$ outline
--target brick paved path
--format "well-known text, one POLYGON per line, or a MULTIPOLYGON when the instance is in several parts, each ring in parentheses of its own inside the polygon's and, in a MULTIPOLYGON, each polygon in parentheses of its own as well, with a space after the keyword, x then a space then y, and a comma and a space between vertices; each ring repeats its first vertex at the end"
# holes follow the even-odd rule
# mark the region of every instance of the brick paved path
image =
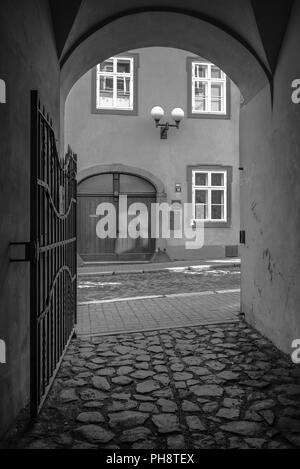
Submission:
POLYGON ((162 297, 154 297, 146 299, 140 299, 106 300, 80 305, 78 309, 77 334, 82 335, 95 335, 119 332, 141 331, 173 327, 205 324, 237 320, 240 309, 240 290, 226 292, 222 291, 218 293, 211 292, 179 294, 162 297))
POLYGON ((244 323, 240 322, 232 324, 194 327, 100 337, 87 340, 78 339, 72 342, 51 392, 37 423, 24 434, 16 434, 5 446, 12 448, 80 448, 133 449, 258 448, 287 448, 300 447, 300 369, 275 349, 272 345, 244 323))

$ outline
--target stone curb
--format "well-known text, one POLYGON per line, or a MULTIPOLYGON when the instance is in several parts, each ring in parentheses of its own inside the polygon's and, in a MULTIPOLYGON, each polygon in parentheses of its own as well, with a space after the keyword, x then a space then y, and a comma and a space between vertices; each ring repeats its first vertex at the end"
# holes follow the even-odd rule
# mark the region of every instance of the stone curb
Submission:
MULTIPOLYGON (((89 276, 107 276, 120 275, 137 274, 160 273, 172 270, 178 269, 194 271, 201 270, 196 266, 180 266, 176 267, 169 267, 145 270, 144 269, 136 270, 109 271, 98 272, 94 272, 78 273, 78 277, 89 276)), ((232 267, 234 268, 242 266, 240 262, 235 263, 211 264, 204 264, 202 270, 208 270, 212 268, 216 269, 232 267)))

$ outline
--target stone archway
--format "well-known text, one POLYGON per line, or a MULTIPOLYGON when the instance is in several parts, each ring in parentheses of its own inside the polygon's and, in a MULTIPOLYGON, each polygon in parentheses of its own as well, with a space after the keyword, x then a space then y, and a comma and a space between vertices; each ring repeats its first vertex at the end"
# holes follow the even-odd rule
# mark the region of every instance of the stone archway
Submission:
POLYGON ((172 47, 187 50, 198 55, 204 56, 209 60, 219 66, 239 87, 246 103, 250 100, 267 84, 271 81, 268 69, 249 44, 240 38, 223 25, 216 24, 190 12, 169 10, 171 11, 152 11, 134 12, 112 19, 82 38, 80 42, 63 58, 61 72, 61 82, 62 106, 72 87, 81 76, 95 65, 111 56, 133 49, 153 46, 172 47))
MULTIPOLYGON (((197 55, 202 56, 219 66, 235 83, 239 88, 243 96, 244 109, 250 102, 250 105, 261 92, 266 93, 267 109, 271 111, 272 80, 269 70, 260 56, 248 43, 224 25, 192 13, 173 9, 169 11, 135 11, 112 18, 103 24, 95 25, 93 30, 83 36, 80 41, 76 43, 63 58, 61 64, 61 112, 64 117, 64 108, 66 99, 70 91, 79 78, 98 63, 112 56, 132 49, 157 46, 158 47, 172 47, 187 50, 197 55)), ((247 117, 242 123, 243 127, 249 126, 247 117)), ((243 301, 243 309, 249 309, 249 305, 243 301)))
POLYGON ((119 163, 121 164, 97 165, 88 167, 78 172, 77 179, 78 184, 90 177, 96 175, 110 173, 122 173, 135 175, 144 179, 149 182, 155 187, 158 201, 163 201, 166 197, 165 186, 163 182, 153 174, 150 172, 140 168, 126 165, 119 163))
POLYGON ((246 241, 241 253, 245 268, 242 268, 242 310, 248 320, 273 341, 282 350, 289 351, 291 342, 300 326, 299 319, 296 314, 299 298, 296 283, 289 283, 290 273, 293 269, 298 272, 297 260, 293 249, 287 250, 287 255, 282 257, 282 247, 287 246, 297 246, 299 217, 290 217, 288 231, 278 213, 278 207, 284 206, 283 214, 289 213, 290 200, 299 200, 297 183, 290 183, 290 174, 298 174, 299 165, 295 164, 298 145, 296 124, 299 116, 299 109, 292 105, 289 80, 295 78, 298 68, 296 57, 299 40, 299 30, 297 23, 299 16, 299 6, 295 4, 288 31, 276 73, 272 77, 264 51, 251 47, 250 31, 257 37, 258 30, 247 30, 244 37, 249 37, 247 42, 223 24, 203 16, 178 10, 126 12, 101 23, 75 43, 61 63, 61 112, 63 117, 66 97, 73 86, 80 77, 97 63, 119 53, 138 48, 156 46, 180 48, 205 57, 220 67, 238 86, 244 98, 244 104, 241 114, 240 148, 243 183, 241 201, 243 215, 242 229, 246 231, 246 241), (293 158, 287 159, 285 154, 292 154, 293 158), (282 114, 290 117, 282 120, 282 114), (286 53, 289 48, 294 53, 286 53))

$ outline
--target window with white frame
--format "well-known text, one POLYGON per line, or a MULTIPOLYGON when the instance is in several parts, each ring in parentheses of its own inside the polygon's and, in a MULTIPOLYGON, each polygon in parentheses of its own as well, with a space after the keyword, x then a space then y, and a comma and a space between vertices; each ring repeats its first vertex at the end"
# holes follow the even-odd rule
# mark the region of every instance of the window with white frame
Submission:
POLYGON ((132 111, 134 108, 134 57, 125 57, 113 57, 98 65, 96 71, 96 110, 115 110, 132 111))
POLYGON ((192 174, 192 199, 194 210, 194 220, 199 220, 211 222, 227 222, 227 171, 218 171, 220 170, 213 171, 195 170, 192 174))
POLYGON ((192 64, 192 114, 209 114, 226 115, 227 111, 227 78, 224 72, 220 68, 209 62, 193 61, 192 64))

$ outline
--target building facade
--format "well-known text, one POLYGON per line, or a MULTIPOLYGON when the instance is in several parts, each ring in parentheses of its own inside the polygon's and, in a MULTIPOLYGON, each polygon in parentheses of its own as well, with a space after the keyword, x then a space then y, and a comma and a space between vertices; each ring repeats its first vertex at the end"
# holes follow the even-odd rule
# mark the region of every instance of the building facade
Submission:
POLYGON ((152 47, 128 52, 105 62, 89 71, 75 84, 67 99, 65 124, 66 140, 78 153, 78 253, 85 261, 110 260, 151 260, 155 252, 165 252, 170 259, 175 260, 231 256, 237 255, 239 227, 239 127, 240 92, 233 82, 218 68, 203 59, 178 49, 152 47), (116 240, 111 237, 100 239, 97 229, 100 220, 99 203, 111 201, 119 215, 121 194, 128 197, 128 204, 144 202, 150 215, 150 206, 155 202, 173 204, 174 211, 170 216, 170 237, 158 230, 153 240, 153 220, 148 222, 149 239, 128 239, 116 240), (181 225, 177 215, 187 202, 192 204, 190 240, 195 232, 195 220, 204 220, 204 240, 201 244, 187 245, 187 236, 176 236, 173 231, 181 225), (183 108, 185 115, 178 129, 169 128, 167 139, 162 139, 150 114, 154 106, 163 107, 165 114, 160 123, 168 122, 174 124, 170 112, 175 108, 183 108))

